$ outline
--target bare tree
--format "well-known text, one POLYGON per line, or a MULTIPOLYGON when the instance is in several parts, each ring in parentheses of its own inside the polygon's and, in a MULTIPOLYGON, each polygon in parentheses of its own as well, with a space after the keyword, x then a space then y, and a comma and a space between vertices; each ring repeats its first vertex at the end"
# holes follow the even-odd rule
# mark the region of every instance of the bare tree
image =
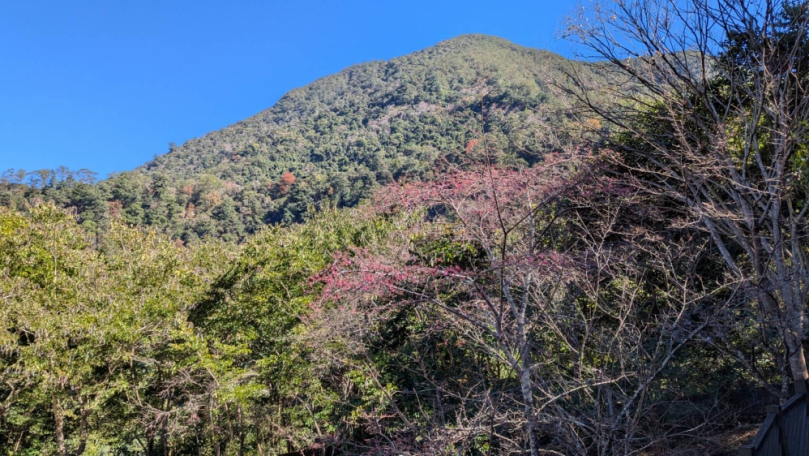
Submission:
MULTIPOLYGON (((571 70, 572 90, 584 117, 596 117, 606 124, 601 136, 619 152, 613 156, 630 182, 643 190, 675 201, 693 224, 708 232, 731 274, 757 305, 762 332, 775 331, 786 349, 786 362, 780 368, 797 380, 809 379, 802 343, 807 329, 806 309, 809 274, 806 239, 809 234, 806 147, 809 119, 807 33, 809 14, 806 1, 770 0, 755 3, 744 0, 618 0, 608 3, 595 2, 570 19, 564 35, 579 44, 589 58, 597 60, 589 68, 607 74, 608 84, 571 70)), ((735 350, 740 360, 746 356, 735 350)))

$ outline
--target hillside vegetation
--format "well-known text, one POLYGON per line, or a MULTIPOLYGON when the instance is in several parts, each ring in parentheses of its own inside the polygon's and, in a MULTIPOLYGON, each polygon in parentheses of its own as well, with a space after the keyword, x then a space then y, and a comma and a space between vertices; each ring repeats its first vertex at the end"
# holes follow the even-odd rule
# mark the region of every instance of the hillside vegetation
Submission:
POLYGON ((468 35, 446 41, 428 49, 388 61, 377 61, 354 66, 286 94, 273 107, 241 122, 175 147, 134 171, 118 174, 92 188, 68 172, 7 172, 0 190, 0 204, 22 207, 23 199, 41 198, 65 207, 75 207, 81 221, 92 227, 119 213, 126 222, 159 227, 188 242, 208 236, 238 241, 266 224, 301 222, 307 213, 326 206, 353 207, 375 188, 394 181, 430 179, 448 163, 458 162, 464 154, 474 153, 483 133, 499 152, 495 161, 507 166, 522 167, 536 162, 543 154, 569 143, 575 130, 569 120, 569 106, 550 89, 545 81, 561 78, 563 69, 581 66, 552 53, 518 46, 503 39, 480 35, 468 35), (12 185, 26 181, 31 188, 12 185))

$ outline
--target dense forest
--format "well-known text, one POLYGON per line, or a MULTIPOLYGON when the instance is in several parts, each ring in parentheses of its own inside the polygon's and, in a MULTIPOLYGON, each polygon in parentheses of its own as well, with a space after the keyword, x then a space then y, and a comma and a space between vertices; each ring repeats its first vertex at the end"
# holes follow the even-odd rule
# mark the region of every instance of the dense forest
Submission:
POLYGON ((765 0, 754 6, 731 0, 694 0, 687 11, 675 0, 618 0, 571 17, 562 34, 592 58, 575 61, 485 36, 462 36, 401 59, 359 65, 292 92, 257 116, 172 149, 141 168, 100 181, 88 170, 7 171, 0 186, 0 452, 27 455, 518 455, 729 455, 752 437, 767 405, 784 401, 808 375, 804 346, 809 329, 809 158, 809 2, 765 0))

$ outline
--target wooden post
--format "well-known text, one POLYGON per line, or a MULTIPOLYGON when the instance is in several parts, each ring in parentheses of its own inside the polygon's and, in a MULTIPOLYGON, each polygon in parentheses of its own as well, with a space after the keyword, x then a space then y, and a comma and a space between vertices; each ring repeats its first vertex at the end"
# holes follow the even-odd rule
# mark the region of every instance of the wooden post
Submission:
POLYGON ((789 455, 787 444, 786 432, 784 418, 780 405, 768 405, 767 408, 767 414, 775 413, 777 417, 776 423, 778 427, 778 438, 782 456, 786 456, 789 455))

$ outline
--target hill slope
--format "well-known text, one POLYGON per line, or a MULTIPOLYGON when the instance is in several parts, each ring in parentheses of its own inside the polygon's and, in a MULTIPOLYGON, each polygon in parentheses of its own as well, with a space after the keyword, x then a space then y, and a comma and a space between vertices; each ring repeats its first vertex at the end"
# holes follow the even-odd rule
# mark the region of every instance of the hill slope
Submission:
MULTIPOLYGON (((539 126, 535 117, 527 115, 528 108, 544 107, 549 112, 558 107, 550 99, 543 80, 547 71, 557 70, 566 60, 549 52, 520 47, 502 39, 478 35, 467 35, 443 42, 431 48, 389 61, 379 61, 353 66, 339 73, 320 79, 305 87, 290 91, 271 108, 239 123, 190 141, 141 168, 142 172, 152 173, 161 172, 191 176, 206 172, 242 183, 255 180, 258 169, 269 178, 278 178, 286 170, 305 172, 300 165, 311 162, 321 169, 348 171, 363 165, 379 166, 378 161, 388 161, 389 171, 395 175, 411 171, 414 160, 406 158, 418 153, 415 149, 423 149, 422 154, 464 148, 462 140, 480 130, 473 113, 480 111, 480 104, 497 105, 498 110, 507 114, 525 113, 525 116, 514 115, 508 133, 539 126), (243 173, 248 166, 254 173, 243 173)), ((523 144, 525 149, 543 148, 549 140, 540 136, 534 143, 523 144)), ((529 156, 539 151, 526 152, 529 156)))
POLYGON ((212 235, 236 240, 268 223, 301 221, 307 212, 319 205, 353 206, 377 186, 398 179, 429 179, 433 174, 437 160, 457 161, 485 132, 501 163, 518 166, 529 165, 548 150, 568 141, 565 104, 551 94, 544 80, 560 75, 563 65, 579 65, 549 52, 522 47, 499 38, 468 34, 400 58, 357 65, 285 94, 273 107, 250 118, 177 147, 132 172, 120 174, 100 184, 95 201, 63 201, 77 207, 80 216, 95 224, 103 217, 103 206, 96 199, 107 200, 113 214, 119 213, 129 221, 163 227, 187 240, 212 235))

